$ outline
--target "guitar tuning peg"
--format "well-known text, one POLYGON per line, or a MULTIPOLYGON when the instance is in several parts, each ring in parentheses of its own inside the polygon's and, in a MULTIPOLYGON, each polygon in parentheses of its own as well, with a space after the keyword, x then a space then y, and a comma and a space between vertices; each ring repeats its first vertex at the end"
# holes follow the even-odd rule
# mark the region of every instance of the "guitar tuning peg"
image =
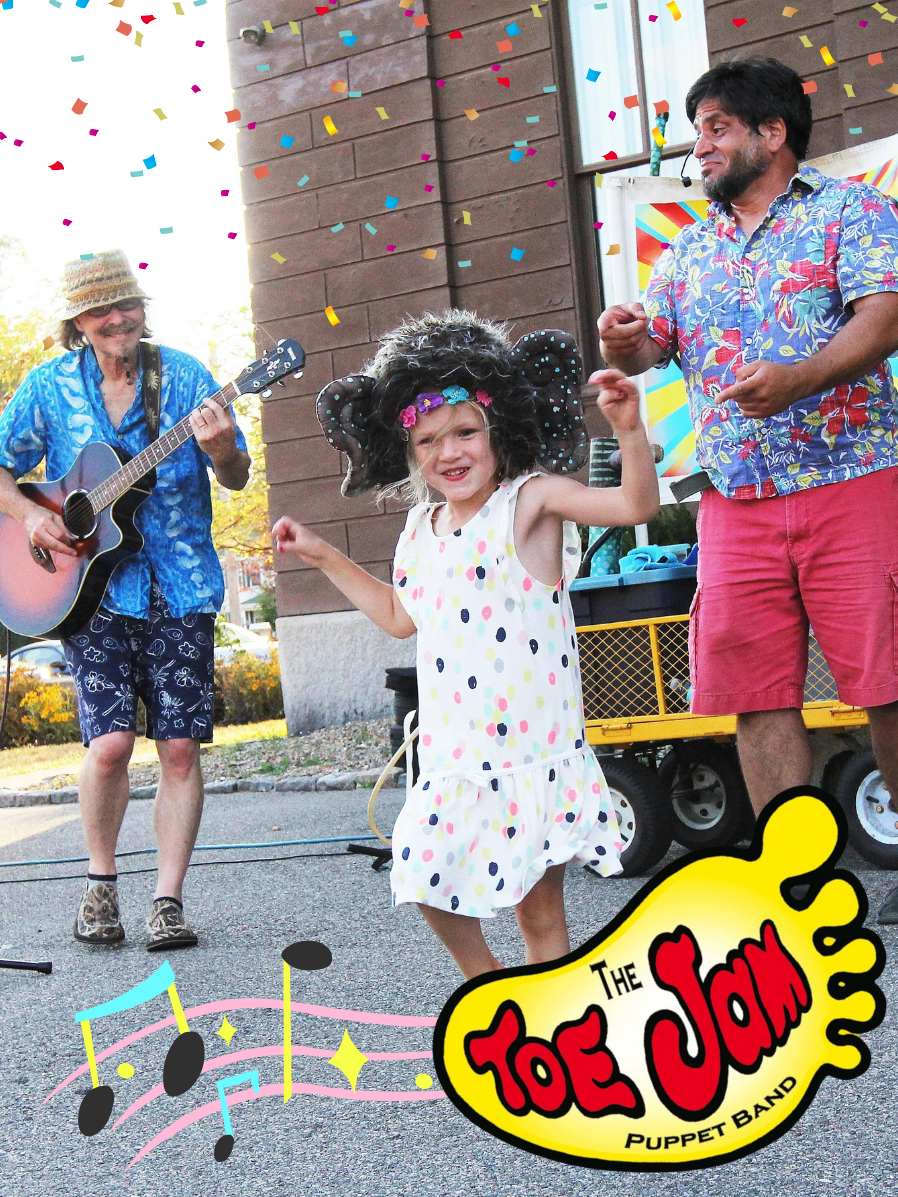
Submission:
POLYGON ((303 371, 300 371, 293 374, 293 379, 298 379, 303 377, 303 371))
POLYGON ((277 385, 284 387, 286 386, 286 381, 282 378, 277 380, 277 385))
POLYGON ((270 388, 261 392, 261 397, 266 398, 266 399, 270 397, 272 393, 270 388))

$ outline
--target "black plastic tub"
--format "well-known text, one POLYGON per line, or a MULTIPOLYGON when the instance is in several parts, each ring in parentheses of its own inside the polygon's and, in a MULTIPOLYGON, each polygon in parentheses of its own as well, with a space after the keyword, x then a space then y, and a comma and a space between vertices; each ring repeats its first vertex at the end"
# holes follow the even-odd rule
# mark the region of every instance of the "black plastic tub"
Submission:
POLYGON ((668 616, 688 614, 696 588, 697 567, 681 565, 645 571, 602 577, 577 579, 569 586, 576 626, 622 622, 668 616))

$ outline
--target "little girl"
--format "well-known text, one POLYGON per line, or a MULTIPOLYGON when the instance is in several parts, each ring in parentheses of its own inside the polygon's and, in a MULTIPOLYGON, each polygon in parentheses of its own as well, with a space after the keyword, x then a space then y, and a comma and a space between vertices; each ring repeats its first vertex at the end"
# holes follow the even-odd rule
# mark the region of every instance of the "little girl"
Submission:
POLYGON ((560 475, 582 467, 589 448, 579 404, 580 355, 568 334, 550 331, 527 335, 512 347, 502 328, 465 311, 408 321, 384 339, 367 375, 332 382, 319 396, 318 413, 330 441, 351 459, 344 494, 375 488, 381 495, 417 497, 395 551, 392 587, 371 576, 309 529, 284 516, 272 529, 276 546, 319 568, 369 619, 398 639, 417 633, 420 774, 393 829, 392 903, 416 903, 467 979, 502 967, 484 940, 480 920, 514 905, 529 964, 553 960, 570 952, 563 898, 564 867, 570 860, 607 876, 620 872, 621 841, 609 792, 585 733, 576 638, 568 588, 581 562, 577 524, 600 526, 639 524, 658 511, 658 484, 634 386, 617 370, 599 371, 589 379, 602 387, 597 403, 617 436, 623 464, 620 488, 592 489, 560 475), (428 503, 428 489, 443 495, 444 503, 428 503))

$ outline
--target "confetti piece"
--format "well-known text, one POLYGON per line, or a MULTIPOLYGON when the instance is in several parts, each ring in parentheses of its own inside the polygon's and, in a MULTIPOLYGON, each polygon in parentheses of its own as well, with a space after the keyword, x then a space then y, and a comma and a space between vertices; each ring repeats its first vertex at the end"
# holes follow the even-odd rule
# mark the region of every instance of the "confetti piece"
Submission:
POLYGON ((270 174, 269 168, 267 164, 263 164, 254 168, 254 173, 255 177, 261 179, 269 176, 270 174))
POLYGON ((338 131, 334 123, 329 115, 328 115, 323 118, 323 124, 329 135, 335 135, 338 131))
POLYGON ((613 110, 611 110, 608 115, 609 119, 613 121, 616 117, 617 113, 613 110))
POLYGON ((229 232, 228 235, 228 239, 234 239, 238 236, 236 232, 229 232))
POLYGON ((464 109, 464 114, 472 121, 478 119, 479 115, 476 109, 464 109))
POLYGON ((376 227, 369 222, 363 227, 372 235, 376 235, 378 231, 376 227))
POLYGON ((90 128, 89 133, 92 136, 96 136, 100 130, 96 129, 91 129, 90 128))
POLYGON ((431 155, 426 153, 422 153, 420 158, 424 161, 428 161, 430 159, 431 155))
POLYGON ((439 87, 443 87, 446 85, 445 82, 446 81, 438 80, 436 84, 438 88, 439 87))
POLYGON ((195 93, 199 93, 201 90, 199 86, 197 85, 192 85, 191 90, 195 93))
POLYGON ((594 3, 594 10, 603 10, 607 9, 607 3, 594 3))
POLYGON ((624 98, 624 105, 626 109, 631 109, 639 107, 639 102, 638 95, 632 95, 624 98))
POLYGON ((345 46, 350 48, 354 45, 357 40, 357 36, 351 33, 347 33, 346 35, 341 38, 341 40, 345 46))
POLYGON ((396 208, 399 202, 398 198, 394 197, 388 196, 385 202, 385 208, 392 210, 396 208))
POLYGON ((130 177, 134 178, 139 177, 144 177, 144 170, 138 170, 129 172, 130 173, 130 177))
POLYGON ((450 40, 462 40, 463 36, 460 30, 456 30, 449 33, 448 36, 450 40))
POLYGON ((849 134, 861 134, 863 131, 862 127, 858 127, 856 128, 851 128, 848 130, 849 134))
POLYGON ((156 163, 155 156, 151 155, 146 159, 144 159, 144 165, 147 170, 152 169, 156 167, 156 163))
POLYGON ((592 82, 597 81, 600 76, 601 72, 591 68, 587 72, 586 77, 587 81, 592 82))
POLYGON ((148 263, 146 262, 142 262, 138 264, 139 268, 139 269, 144 270, 148 268, 148 263))
POLYGON ((281 137, 280 146, 284 148, 291 148, 295 141, 295 137, 285 135, 281 137))
POLYGON ((91 253, 88 254, 85 254, 79 255, 81 261, 88 261, 93 260, 94 255, 91 253))
POLYGON ((867 61, 872 66, 883 64, 882 52, 878 52, 868 55, 867 61))
POLYGON ((657 15, 650 15, 648 19, 649 19, 650 22, 656 22, 658 18, 657 15))
POLYGON ((168 227, 162 228, 159 230, 161 234, 169 234, 173 233, 173 225, 168 227))
POLYGON ((147 15, 145 16, 141 16, 141 22, 147 25, 156 19, 153 15, 147 15))
POLYGON ((873 9, 881 14, 885 13, 888 11, 881 3, 875 3, 871 5, 873 9))
POLYGON ((516 22, 506 27, 506 32, 512 37, 520 34, 520 30, 516 22))
POLYGON ((546 185, 552 188, 556 185, 556 181, 554 180, 548 180, 546 185))
POLYGON ((812 94, 817 92, 817 83, 813 81, 809 81, 802 84, 804 94, 812 94))
POLYGON ((894 84, 885 90, 888 92, 894 94, 898 94, 898 84, 894 84))
POLYGON ((270 70, 270 64, 256 64, 256 70, 260 72, 265 72, 270 70))
POLYGON ((471 216, 470 211, 462 210, 463 224, 469 226, 471 225, 471 216))
POLYGON ((55 340, 52 336, 48 336, 43 339, 42 344, 44 350, 49 350, 55 344, 55 340))
POLYGON ((465 261, 458 261, 457 263, 458 267, 462 268, 466 268, 471 266, 472 264, 471 260, 467 260, 465 261))
POLYGON ((271 259, 275 260, 279 265, 283 264, 287 261, 283 256, 276 252, 270 255, 271 259))
POLYGON ((501 68, 500 64, 495 64, 491 66, 491 68, 494 72, 498 72, 501 68))
POLYGON ((526 123, 539 123, 541 117, 537 116, 531 116, 526 118, 526 123))
POLYGON ((431 185, 425 185, 424 190, 428 193, 433 191, 435 186, 431 185))
POLYGON ((69 227, 72 223, 71 219, 65 218, 64 218, 62 222, 64 226, 69 227))
POLYGON ((347 82, 342 80, 340 81, 331 82, 330 89, 336 94, 341 94, 347 90, 347 82))
POLYGON ((300 34, 300 28, 298 22, 290 20, 288 23, 292 33, 296 35, 300 34))
POLYGON ((856 98, 854 90, 853 85, 849 84, 843 84, 846 94, 850 98, 856 98))
POLYGON ((835 65, 835 61, 826 46, 822 46, 820 50, 821 55, 826 65, 835 65))
POLYGON ((397 247, 394 245, 388 245, 387 247, 387 251, 391 253, 394 252, 397 247))
POLYGON ((297 186, 301 187, 305 186, 308 181, 310 177, 306 173, 302 179, 297 181, 297 186))
POLYGON ((528 144, 526 140, 521 140, 516 142, 515 140, 514 145, 519 148, 525 148, 528 144))
POLYGON ((599 229, 603 226, 603 222, 599 221, 594 223, 594 228, 599 229))
POLYGON ((325 314, 333 327, 340 323, 339 318, 331 305, 330 305, 325 308, 325 314))
POLYGON ((420 28, 429 26, 429 20, 427 16, 423 14, 420 14, 414 17, 414 25, 420 28))
POLYGON ((896 20, 898 20, 898 17, 895 16, 888 13, 884 13, 881 18, 882 19, 890 23, 895 23, 896 20))
POLYGON ((63 170, 64 168, 63 164, 58 160, 49 166, 49 169, 54 170, 63 170))
POLYGON ((542 19, 542 14, 539 8, 538 4, 532 4, 531 7, 534 17, 542 19))
POLYGON ((390 118, 389 117, 384 107, 378 107, 375 109, 382 120, 386 120, 390 118))
POLYGON ((432 248, 427 248, 420 256, 428 260, 434 260, 437 256, 437 250, 432 248))
POLYGON ((798 9, 788 6, 784 8, 782 15, 786 17, 790 18, 796 14, 798 9))
POLYGON ((21 147, 24 143, 22 139, 16 139, 13 143, 15 147, 21 147))
POLYGON ((532 156, 536 154, 536 149, 533 147, 529 147, 526 152, 528 156, 532 156))
POLYGON ((557 88, 556 84, 551 86, 543 86, 543 92, 547 94, 555 93, 557 92, 557 88))
POLYGON ((346 95, 350 98, 361 98, 363 93, 360 91, 349 91, 346 95))
POLYGON ((246 129, 252 131, 250 130, 254 130, 256 126, 256 122, 251 122, 247 124, 246 129))
POLYGON ((159 120, 163 120, 167 119, 166 115, 161 108, 153 109, 154 114, 156 114, 159 120))
POLYGON ((183 16, 184 14, 183 9, 180 3, 176 2, 173 5, 176 15, 183 16))
POLYGON ((72 62, 81 62, 85 61, 84 55, 80 55, 78 56, 72 56, 71 59, 72 62))
POLYGON ((669 112, 670 108, 669 104, 667 100, 653 102, 653 105, 656 115, 660 115, 663 112, 669 112))
POLYGON ((82 114, 87 106, 87 103, 79 98, 72 107, 71 111, 77 115, 82 114))
POLYGON ((680 10, 674 0, 671 0, 666 6, 671 13, 672 16, 675 21, 681 18, 680 10))
POLYGON ((138 48, 142 46, 143 34, 139 31, 135 33, 135 44, 138 48))
POLYGON ((506 39, 506 40, 496 43, 497 47, 500 52, 508 52, 512 51, 513 47, 511 41, 506 39))
POLYGON ((806 35, 800 35, 799 39, 805 48, 813 48, 813 44, 810 40, 806 35))
POLYGON ((748 23, 746 18, 733 18, 733 24, 738 28, 748 23))
POLYGON ((652 135, 657 146, 660 148, 667 144, 666 140, 661 133, 659 128, 656 127, 652 129, 652 135))
POLYGON ((501 85, 506 87, 510 87, 510 79, 506 77, 498 77, 497 82, 501 85))
POLYGON ((221 196, 225 197, 229 195, 229 191, 230 190, 226 189, 221 191, 221 196))
POLYGON ((129 25, 124 22, 120 22, 117 27, 116 31, 126 36, 130 34, 132 30, 132 26, 129 25))
POLYGON ((262 24, 264 30, 268 33, 273 33, 274 31, 269 20, 263 20, 262 24))
POLYGON ((228 123, 233 123, 241 119, 241 114, 239 109, 235 109, 224 112, 228 123))
POLYGON ((601 157, 606 160, 615 160, 618 158, 618 154, 614 151, 610 151, 601 157))
POLYGON ((519 248, 513 247, 510 254, 510 257, 512 260, 519 261, 524 257, 525 251, 519 248))
POLYGON ((224 147, 225 143, 220 139, 216 139, 208 143, 207 144, 216 151, 220 151, 224 147))
POLYGON ((620 253, 620 244, 614 243, 616 244, 612 244, 606 252, 606 256, 611 256, 616 255, 620 253))
POLYGON ((512 150, 509 156, 510 160, 514 162, 518 162, 522 160, 523 156, 524 156, 522 152, 518 150, 512 150))
POLYGON ((331 227, 330 232, 335 233, 343 230, 345 226, 343 222, 341 222, 336 225, 331 227))

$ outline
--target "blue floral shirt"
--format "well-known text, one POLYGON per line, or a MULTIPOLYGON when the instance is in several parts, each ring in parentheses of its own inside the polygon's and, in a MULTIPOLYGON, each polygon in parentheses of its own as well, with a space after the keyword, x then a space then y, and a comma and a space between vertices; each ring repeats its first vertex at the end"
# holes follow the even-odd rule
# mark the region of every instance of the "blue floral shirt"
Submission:
POLYGON ((734 400, 718 406, 715 396, 736 380, 735 369, 754 360, 795 363, 821 350, 852 317, 846 307, 854 300, 877 292, 898 291, 898 205, 871 185, 828 177, 806 164, 800 168, 787 192, 775 198, 764 221, 748 238, 721 204, 710 204, 706 219, 686 227, 656 261, 644 298, 649 334, 667 351, 663 366, 678 348, 697 439, 697 459, 722 494, 738 498, 767 497, 843 480, 898 464, 898 397, 888 361, 856 381, 793 403, 787 410, 763 420, 743 416, 734 400))
MULTIPOLYGON (((144 549, 115 568, 102 604, 108 609, 135 618, 148 617, 152 568, 174 617, 194 612, 219 612, 224 596, 223 574, 211 538, 210 460, 192 436, 157 467, 156 487, 138 510, 135 523, 145 539, 144 549)), ((139 370, 136 397, 117 430, 113 428, 99 389, 103 376, 92 348, 55 357, 30 371, 0 417, 0 463, 18 479, 46 459, 46 478, 53 480, 62 477, 71 467, 80 450, 90 441, 103 441, 135 455, 149 444, 142 398, 143 371, 139 370)), ((162 346, 160 436, 181 420, 205 398, 219 389, 210 373, 194 357, 162 346)), ((238 427, 236 444, 245 451, 245 440, 238 427)))

